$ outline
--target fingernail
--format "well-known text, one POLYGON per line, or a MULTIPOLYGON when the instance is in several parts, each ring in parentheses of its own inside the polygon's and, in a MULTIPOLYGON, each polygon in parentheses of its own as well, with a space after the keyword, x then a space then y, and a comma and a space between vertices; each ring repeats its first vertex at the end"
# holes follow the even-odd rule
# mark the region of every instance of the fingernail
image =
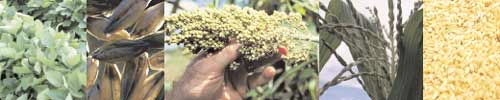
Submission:
POLYGON ((265 78, 273 78, 276 72, 276 70, 272 67, 266 67, 263 72, 264 79, 265 78))

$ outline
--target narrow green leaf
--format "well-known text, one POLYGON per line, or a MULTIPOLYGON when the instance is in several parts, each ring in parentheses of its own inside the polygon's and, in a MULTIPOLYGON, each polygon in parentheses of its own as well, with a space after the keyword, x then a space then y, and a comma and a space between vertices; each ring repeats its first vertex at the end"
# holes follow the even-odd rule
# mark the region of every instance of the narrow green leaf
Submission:
POLYGON ((13 72, 19 74, 27 74, 31 73, 31 71, 28 67, 22 66, 14 66, 13 68, 13 72))
MULTIPOLYGON (((340 35, 337 34, 339 33, 330 32, 326 29, 320 29, 319 32, 320 33, 319 60, 318 72, 321 71, 321 70, 328 61, 333 53, 333 50, 337 50, 335 49, 340 45, 341 41, 340 35)), ((343 1, 341 0, 331 0, 328 7, 328 12, 326 12, 326 15, 325 20, 326 20, 325 24, 330 23, 339 23, 338 21, 338 17, 343 17, 342 21, 347 22, 351 22, 354 20, 350 17, 346 17, 349 12, 345 5, 343 5, 343 1)))
POLYGON ((395 79, 394 85, 389 96, 389 100, 417 100, 423 98, 423 78, 422 74, 423 68, 423 37, 423 10, 418 10, 415 14, 411 15, 407 23, 405 23, 404 30, 400 41, 398 49, 401 50, 399 56, 400 60, 399 61, 396 80, 395 79))
MULTIPOLYGON (((318 94, 316 93, 318 86, 318 80, 311 80, 310 82, 309 80, 308 86, 309 92, 312 94, 318 94)), ((313 98, 313 100, 318 100, 317 96, 312 96, 313 98)))
POLYGON ((36 73, 36 74, 40 74, 41 72, 41 64, 38 62, 36 62, 33 68, 34 68, 34 69, 36 73))

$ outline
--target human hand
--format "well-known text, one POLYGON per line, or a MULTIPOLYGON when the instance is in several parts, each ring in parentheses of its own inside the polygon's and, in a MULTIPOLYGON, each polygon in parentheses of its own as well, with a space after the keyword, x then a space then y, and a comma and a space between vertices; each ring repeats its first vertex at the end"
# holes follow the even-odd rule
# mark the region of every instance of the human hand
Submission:
MULTIPOLYGON (((204 52, 199 53, 192 61, 188 66, 183 76, 174 85, 173 89, 166 96, 165 100, 201 100, 199 99, 208 100, 241 100, 245 95, 247 90, 258 86, 264 84, 273 79, 276 72, 275 68, 271 66, 267 66, 263 68, 261 73, 254 74, 248 77, 248 73, 245 68, 241 67, 234 70, 229 70, 225 67, 230 64, 238 57, 238 49, 240 48, 240 44, 232 42, 222 50, 217 53, 213 54, 208 54, 204 52)), ((281 59, 279 56, 277 59, 281 59)))

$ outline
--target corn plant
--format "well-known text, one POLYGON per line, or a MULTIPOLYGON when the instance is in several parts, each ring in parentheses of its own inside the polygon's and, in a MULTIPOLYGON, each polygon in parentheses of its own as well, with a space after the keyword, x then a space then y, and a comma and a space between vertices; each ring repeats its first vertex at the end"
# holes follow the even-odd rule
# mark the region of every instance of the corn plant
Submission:
POLYGON ((87 20, 88 22, 87 36, 88 42, 87 76, 88 76, 86 86, 87 99, 98 100, 159 100, 163 99, 163 85, 164 81, 163 62, 163 53, 164 33, 158 30, 163 26, 163 9, 164 3, 157 0, 143 2, 136 0, 141 3, 136 3, 135 0, 119 1, 122 3, 112 3, 116 1, 107 0, 109 1, 92 1, 88 10, 94 13, 89 13, 87 20), (110 4, 109 8, 100 8, 99 3, 104 4, 110 4), (132 16, 117 16, 123 11, 132 16), (140 10, 123 10, 131 8, 140 10), (134 8, 136 7, 144 7, 142 8, 134 8), (112 12, 110 16, 108 12, 112 12))
POLYGON ((415 8, 408 21, 403 24, 401 14, 401 0, 398 0, 397 8, 399 12, 396 18, 393 12, 394 6, 392 0, 388 0, 389 6, 389 29, 385 35, 379 19, 378 13, 376 8, 371 9, 372 15, 372 20, 365 16, 357 12, 350 0, 344 2, 341 0, 331 0, 327 8, 322 4, 320 4, 322 10, 327 12, 324 21, 320 27, 320 36, 321 40, 320 45, 320 69, 322 68, 331 55, 335 56, 344 67, 344 69, 330 81, 325 84, 320 90, 321 94, 330 87, 338 84, 343 81, 356 78, 370 97, 375 100, 384 100, 388 99, 393 100, 407 99, 414 100, 422 98, 422 44, 422 9, 420 9, 421 2, 417 2, 415 8), (348 64, 336 53, 335 49, 339 46, 341 42, 346 43, 356 62, 348 64), (352 70, 353 67, 357 67, 360 71, 357 73, 352 70), (345 76, 343 74, 348 72, 353 75, 345 76))

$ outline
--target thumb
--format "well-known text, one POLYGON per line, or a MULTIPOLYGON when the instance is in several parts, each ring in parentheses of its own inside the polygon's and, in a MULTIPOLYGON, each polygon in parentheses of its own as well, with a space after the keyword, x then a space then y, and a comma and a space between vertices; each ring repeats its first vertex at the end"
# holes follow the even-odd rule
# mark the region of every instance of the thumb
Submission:
POLYGON ((240 48, 240 44, 236 43, 231 43, 228 45, 220 51, 214 54, 206 54, 206 57, 199 57, 195 58, 193 65, 190 65, 196 70, 203 72, 213 73, 212 72, 218 73, 220 74, 224 72, 224 68, 232 62, 237 58, 239 54, 238 49, 240 48), (198 62, 196 59, 199 59, 198 62))

